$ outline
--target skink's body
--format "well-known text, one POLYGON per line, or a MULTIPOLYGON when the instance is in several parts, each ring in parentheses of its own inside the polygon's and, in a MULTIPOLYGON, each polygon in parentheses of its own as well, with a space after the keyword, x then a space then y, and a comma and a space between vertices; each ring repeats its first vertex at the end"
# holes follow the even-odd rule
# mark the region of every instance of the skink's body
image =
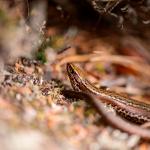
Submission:
POLYGON ((143 128, 139 126, 126 121, 118 116, 113 114, 110 114, 103 105, 101 101, 99 101, 97 97, 93 95, 87 94, 83 92, 80 92, 68 90, 63 90, 62 93, 65 96, 69 98, 72 98, 83 99, 89 102, 94 106, 97 111, 103 118, 104 120, 112 126, 118 129, 128 133, 131 134, 135 134, 146 140, 150 141, 150 130, 148 129, 143 128))
POLYGON ((67 70, 69 78, 73 88, 77 91, 82 91, 87 93, 88 94, 94 95, 98 97, 101 101, 107 104, 112 106, 116 111, 117 113, 125 118, 138 123, 150 122, 150 105, 140 102, 137 101, 123 96, 111 91, 103 89, 99 89, 93 86, 90 82, 86 80, 83 73, 79 68, 72 64, 67 64, 67 70))

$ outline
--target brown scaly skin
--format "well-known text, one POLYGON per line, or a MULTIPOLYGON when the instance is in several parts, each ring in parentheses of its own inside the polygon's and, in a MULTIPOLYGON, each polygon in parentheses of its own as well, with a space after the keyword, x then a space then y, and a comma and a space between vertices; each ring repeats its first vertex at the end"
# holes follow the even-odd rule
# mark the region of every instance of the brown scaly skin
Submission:
POLYGON ((94 106, 98 113, 102 115, 102 116, 105 120, 107 123, 120 130, 126 132, 130 134, 135 134, 146 140, 150 141, 150 130, 146 129, 143 128, 137 125, 133 124, 130 123, 111 113, 107 112, 105 107, 104 107, 102 102, 98 100, 96 96, 92 95, 82 92, 66 90, 64 90, 63 89, 62 94, 65 96, 69 98, 72 98, 83 99, 90 103, 94 106))

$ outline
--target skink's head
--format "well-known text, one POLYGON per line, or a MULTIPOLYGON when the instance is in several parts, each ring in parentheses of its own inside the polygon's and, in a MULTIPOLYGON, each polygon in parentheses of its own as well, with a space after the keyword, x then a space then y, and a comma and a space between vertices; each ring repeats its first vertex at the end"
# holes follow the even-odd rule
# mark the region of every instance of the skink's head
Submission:
POLYGON ((70 63, 67 63, 67 72, 69 77, 74 75, 77 74, 76 70, 76 66, 70 63))
POLYGON ((80 85, 84 79, 83 76, 84 78, 82 70, 78 67, 73 64, 69 63, 67 63, 67 71, 71 84, 74 89, 75 90, 80 91, 79 86, 80 88, 80 85))
POLYGON ((89 92, 90 94, 90 91, 97 90, 87 79, 86 81, 85 74, 79 67, 78 67, 70 63, 68 63, 67 66, 67 72, 72 86, 74 90, 78 91, 89 92))
POLYGON ((69 76, 69 77, 73 75, 79 75, 80 77, 79 71, 80 73, 81 69, 73 64, 69 63, 67 63, 67 72, 69 76))

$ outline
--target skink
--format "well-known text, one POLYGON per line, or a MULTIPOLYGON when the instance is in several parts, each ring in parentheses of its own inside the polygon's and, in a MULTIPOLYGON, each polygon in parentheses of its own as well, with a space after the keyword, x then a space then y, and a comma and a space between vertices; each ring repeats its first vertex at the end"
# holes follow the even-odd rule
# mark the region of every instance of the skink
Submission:
POLYGON ((117 113, 127 119, 135 122, 138 123, 150 122, 150 104, 146 104, 138 101, 121 95, 111 91, 104 89, 101 88, 99 89, 94 86, 86 79, 84 74, 82 70, 73 64, 69 63, 67 65, 67 72, 70 79, 71 84, 75 91, 81 91, 86 93, 89 94, 97 96, 100 100, 108 105, 110 105, 115 109, 117 113))
POLYGON ((127 132, 131 134, 136 134, 147 140, 150 140, 150 130, 146 129, 132 123, 130 123, 119 117, 111 114, 107 112, 105 108, 104 109, 102 101, 103 102, 107 104, 112 106, 116 111, 119 114, 124 117, 128 119, 134 119, 134 121, 141 123, 150 121, 150 105, 140 102, 136 101, 136 100, 125 97, 114 92, 103 89, 99 89, 92 85, 84 76, 84 74, 82 70, 73 64, 68 63, 67 66, 67 70, 70 81, 75 91, 68 91, 64 90, 63 93, 64 95, 69 97, 72 98, 84 98, 94 105, 98 112, 103 116, 105 120, 113 126, 123 131, 127 132))

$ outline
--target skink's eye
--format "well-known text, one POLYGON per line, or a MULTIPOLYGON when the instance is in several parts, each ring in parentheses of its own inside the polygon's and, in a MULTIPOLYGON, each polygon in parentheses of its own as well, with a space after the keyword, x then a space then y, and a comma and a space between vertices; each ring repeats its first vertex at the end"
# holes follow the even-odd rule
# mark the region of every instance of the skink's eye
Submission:
POLYGON ((71 67, 70 70, 69 70, 72 75, 74 72, 74 71, 71 67))

